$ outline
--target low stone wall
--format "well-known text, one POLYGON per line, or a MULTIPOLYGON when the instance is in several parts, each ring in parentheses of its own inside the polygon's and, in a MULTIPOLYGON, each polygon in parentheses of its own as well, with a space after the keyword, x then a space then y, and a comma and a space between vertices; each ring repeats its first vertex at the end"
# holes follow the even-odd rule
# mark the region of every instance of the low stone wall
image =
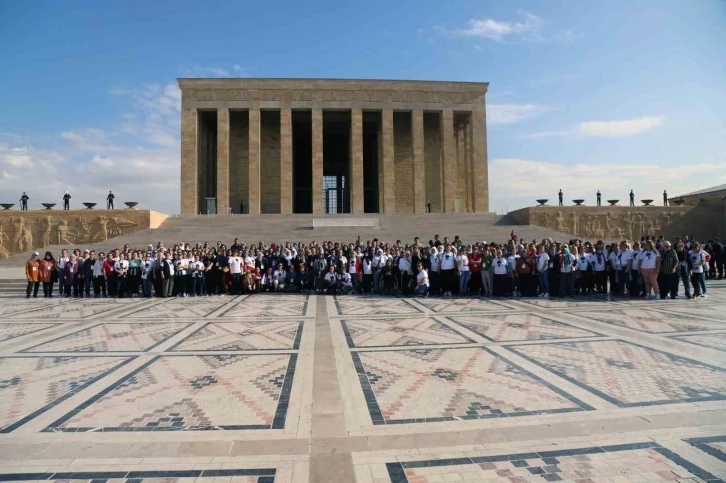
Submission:
POLYGON ((64 210, 0 211, 0 259, 7 258, 12 255, 52 245, 73 245, 99 243, 114 237, 149 228, 157 228, 168 216, 164 214, 148 210, 118 209, 120 210, 64 210))
POLYGON ((687 235, 703 240, 718 237, 722 239, 726 238, 726 205, 712 205, 714 206, 650 207, 643 206, 639 207, 609 206, 605 207, 579 206, 541 206, 525 208, 508 213, 518 224, 539 226, 589 240, 606 239, 623 239, 634 240, 649 235, 663 235, 668 238, 687 235))

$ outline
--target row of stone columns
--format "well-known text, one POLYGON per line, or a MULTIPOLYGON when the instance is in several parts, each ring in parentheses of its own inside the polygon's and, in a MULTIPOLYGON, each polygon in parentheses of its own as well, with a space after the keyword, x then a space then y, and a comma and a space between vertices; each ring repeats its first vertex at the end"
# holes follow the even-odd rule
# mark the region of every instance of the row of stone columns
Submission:
MULTIPOLYGON (((198 119, 196 109, 182 109, 182 213, 196 213, 198 208, 196 186, 197 160, 196 146, 198 119)), ((379 165, 379 212, 384 213, 396 213, 394 150, 393 108, 382 109, 382 129, 379 165)), ((453 109, 440 110, 442 186, 442 212, 454 212, 457 187, 457 164, 453 109)), ((227 213, 230 205, 230 112, 228 108, 218 108, 217 113, 217 213, 227 213)), ((350 201, 351 213, 364 214, 363 157, 363 114, 361 108, 352 108, 351 113, 350 201)), ((471 126, 472 144, 470 166, 472 181, 471 205, 476 212, 482 212, 487 194, 476 187, 487 187, 485 151, 477 148, 482 143, 486 146, 483 106, 481 112, 472 111, 471 126)), ((249 171, 248 208, 250 214, 259 214, 261 197, 261 116, 259 108, 249 108, 249 171)), ((426 209, 423 109, 414 109, 411 114, 413 177, 413 188, 415 213, 424 213, 426 209)), ((291 214, 293 193, 292 167, 292 110, 284 107, 280 112, 281 214, 291 214)), ((323 213, 323 113, 321 108, 312 108, 312 201, 314 214, 323 213)))

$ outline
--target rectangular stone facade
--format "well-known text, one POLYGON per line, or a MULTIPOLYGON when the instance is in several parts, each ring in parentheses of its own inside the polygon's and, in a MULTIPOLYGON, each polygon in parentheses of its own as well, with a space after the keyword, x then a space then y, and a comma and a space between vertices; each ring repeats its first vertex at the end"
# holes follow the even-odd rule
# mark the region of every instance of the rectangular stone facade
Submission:
POLYGON ((204 198, 216 195, 217 213, 293 213, 293 206, 315 213, 339 212, 364 213, 364 195, 378 200, 378 212, 390 213, 435 212, 489 212, 485 104, 488 83, 453 82, 308 79, 179 79, 182 96, 181 182, 183 214, 199 213, 206 205, 204 198), (377 138, 378 150, 367 149, 364 160, 362 118, 373 113, 380 115, 377 138), (312 185, 292 175, 295 169, 293 153, 300 153, 301 146, 310 154, 312 185), (326 161, 323 155, 323 114, 327 122, 331 114, 349 124, 345 129, 335 128, 325 136, 326 161), (339 132, 349 133, 350 138, 344 142, 330 141, 350 151, 338 156, 328 150, 328 138, 339 132), (299 131, 291 121, 296 110, 311 113, 310 132, 299 131), (363 166, 377 164, 377 187, 363 180, 363 166), (216 130, 208 121, 216 110, 216 130), (216 141, 216 149, 210 149, 208 138, 216 141))

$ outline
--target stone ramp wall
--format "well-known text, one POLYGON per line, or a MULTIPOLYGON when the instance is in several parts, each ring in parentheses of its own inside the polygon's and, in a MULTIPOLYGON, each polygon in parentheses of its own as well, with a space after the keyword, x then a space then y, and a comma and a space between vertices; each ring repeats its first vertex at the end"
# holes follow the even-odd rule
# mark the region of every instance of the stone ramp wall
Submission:
POLYGON ((510 216, 520 224, 529 224, 588 239, 601 239, 630 240, 639 239, 644 236, 663 235, 667 238, 682 237, 686 235, 702 240, 713 238, 726 238, 726 205, 688 207, 674 207, 643 206, 639 207, 610 206, 604 207, 580 206, 558 206, 530 207, 510 212, 510 216))
POLYGON ((20 211, 14 210, 0 211, 0 263, 16 254, 24 254, 50 247, 70 246, 81 247, 105 243, 111 239, 141 230, 159 227, 168 216, 164 214, 148 210, 119 209, 115 210, 36 210, 20 211))

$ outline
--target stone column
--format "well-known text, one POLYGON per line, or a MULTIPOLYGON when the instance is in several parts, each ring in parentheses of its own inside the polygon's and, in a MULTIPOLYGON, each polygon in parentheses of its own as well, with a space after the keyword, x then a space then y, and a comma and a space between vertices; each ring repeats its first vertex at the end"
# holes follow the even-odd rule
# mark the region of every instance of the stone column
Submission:
POLYGON ((249 171, 248 210, 249 214, 260 214, 261 199, 260 186, 260 182, 261 134, 261 116, 259 108, 249 108, 249 171))
POLYGON ((293 187, 292 178, 293 174, 292 149, 292 127, 291 108, 287 107, 281 109, 280 114, 280 185, 280 210, 281 214, 292 214, 292 203, 293 187))
POLYGON ((395 202, 395 176, 394 153, 393 109, 389 108, 382 109, 382 156, 379 168, 380 174, 379 188, 382 192, 383 206, 379 207, 379 211, 383 213, 395 213, 396 209, 395 202))
POLYGON ((448 213, 454 212, 455 208, 457 164, 456 153, 456 142, 454 132, 453 111, 450 109, 445 109, 440 114, 441 118, 442 160, 442 211, 448 213))
POLYGON ((227 214, 229 205, 229 196, 230 192, 229 187, 229 154, 230 114, 228 108, 219 108, 217 111, 217 190, 216 194, 217 214, 227 214))
POLYGON ((474 213, 489 213, 488 169, 487 150, 486 119, 486 114, 483 100, 481 105, 476 104, 471 115, 471 146, 470 150, 472 174, 471 175, 474 180, 472 197, 473 209, 474 213))
POLYGON ((424 136, 423 113, 422 109, 414 109, 412 112, 412 141, 413 163, 413 173, 414 213, 425 213, 426 207, 425 173, 424 152, 424 136))
POLYGON ((312 192, 313 214, 320 214, 324 212, 323 207, 323 114, 321 108, 312 108, 312 192))
POLYGON ((364 214, 364 185, 363 162, 363 131, 362 108, 353 108, 351 111, 351 139, 350 143, 351 147, 349 184, 350 188, 351 213, 356 214, 364 214))
POLYGON ((183 108, 181 115, 181 180, 180 184, 181 194, 181 201, 180 205, 182 214, 196 214, 199 212, 198 191, 198 114, 196 108, 183 108))

